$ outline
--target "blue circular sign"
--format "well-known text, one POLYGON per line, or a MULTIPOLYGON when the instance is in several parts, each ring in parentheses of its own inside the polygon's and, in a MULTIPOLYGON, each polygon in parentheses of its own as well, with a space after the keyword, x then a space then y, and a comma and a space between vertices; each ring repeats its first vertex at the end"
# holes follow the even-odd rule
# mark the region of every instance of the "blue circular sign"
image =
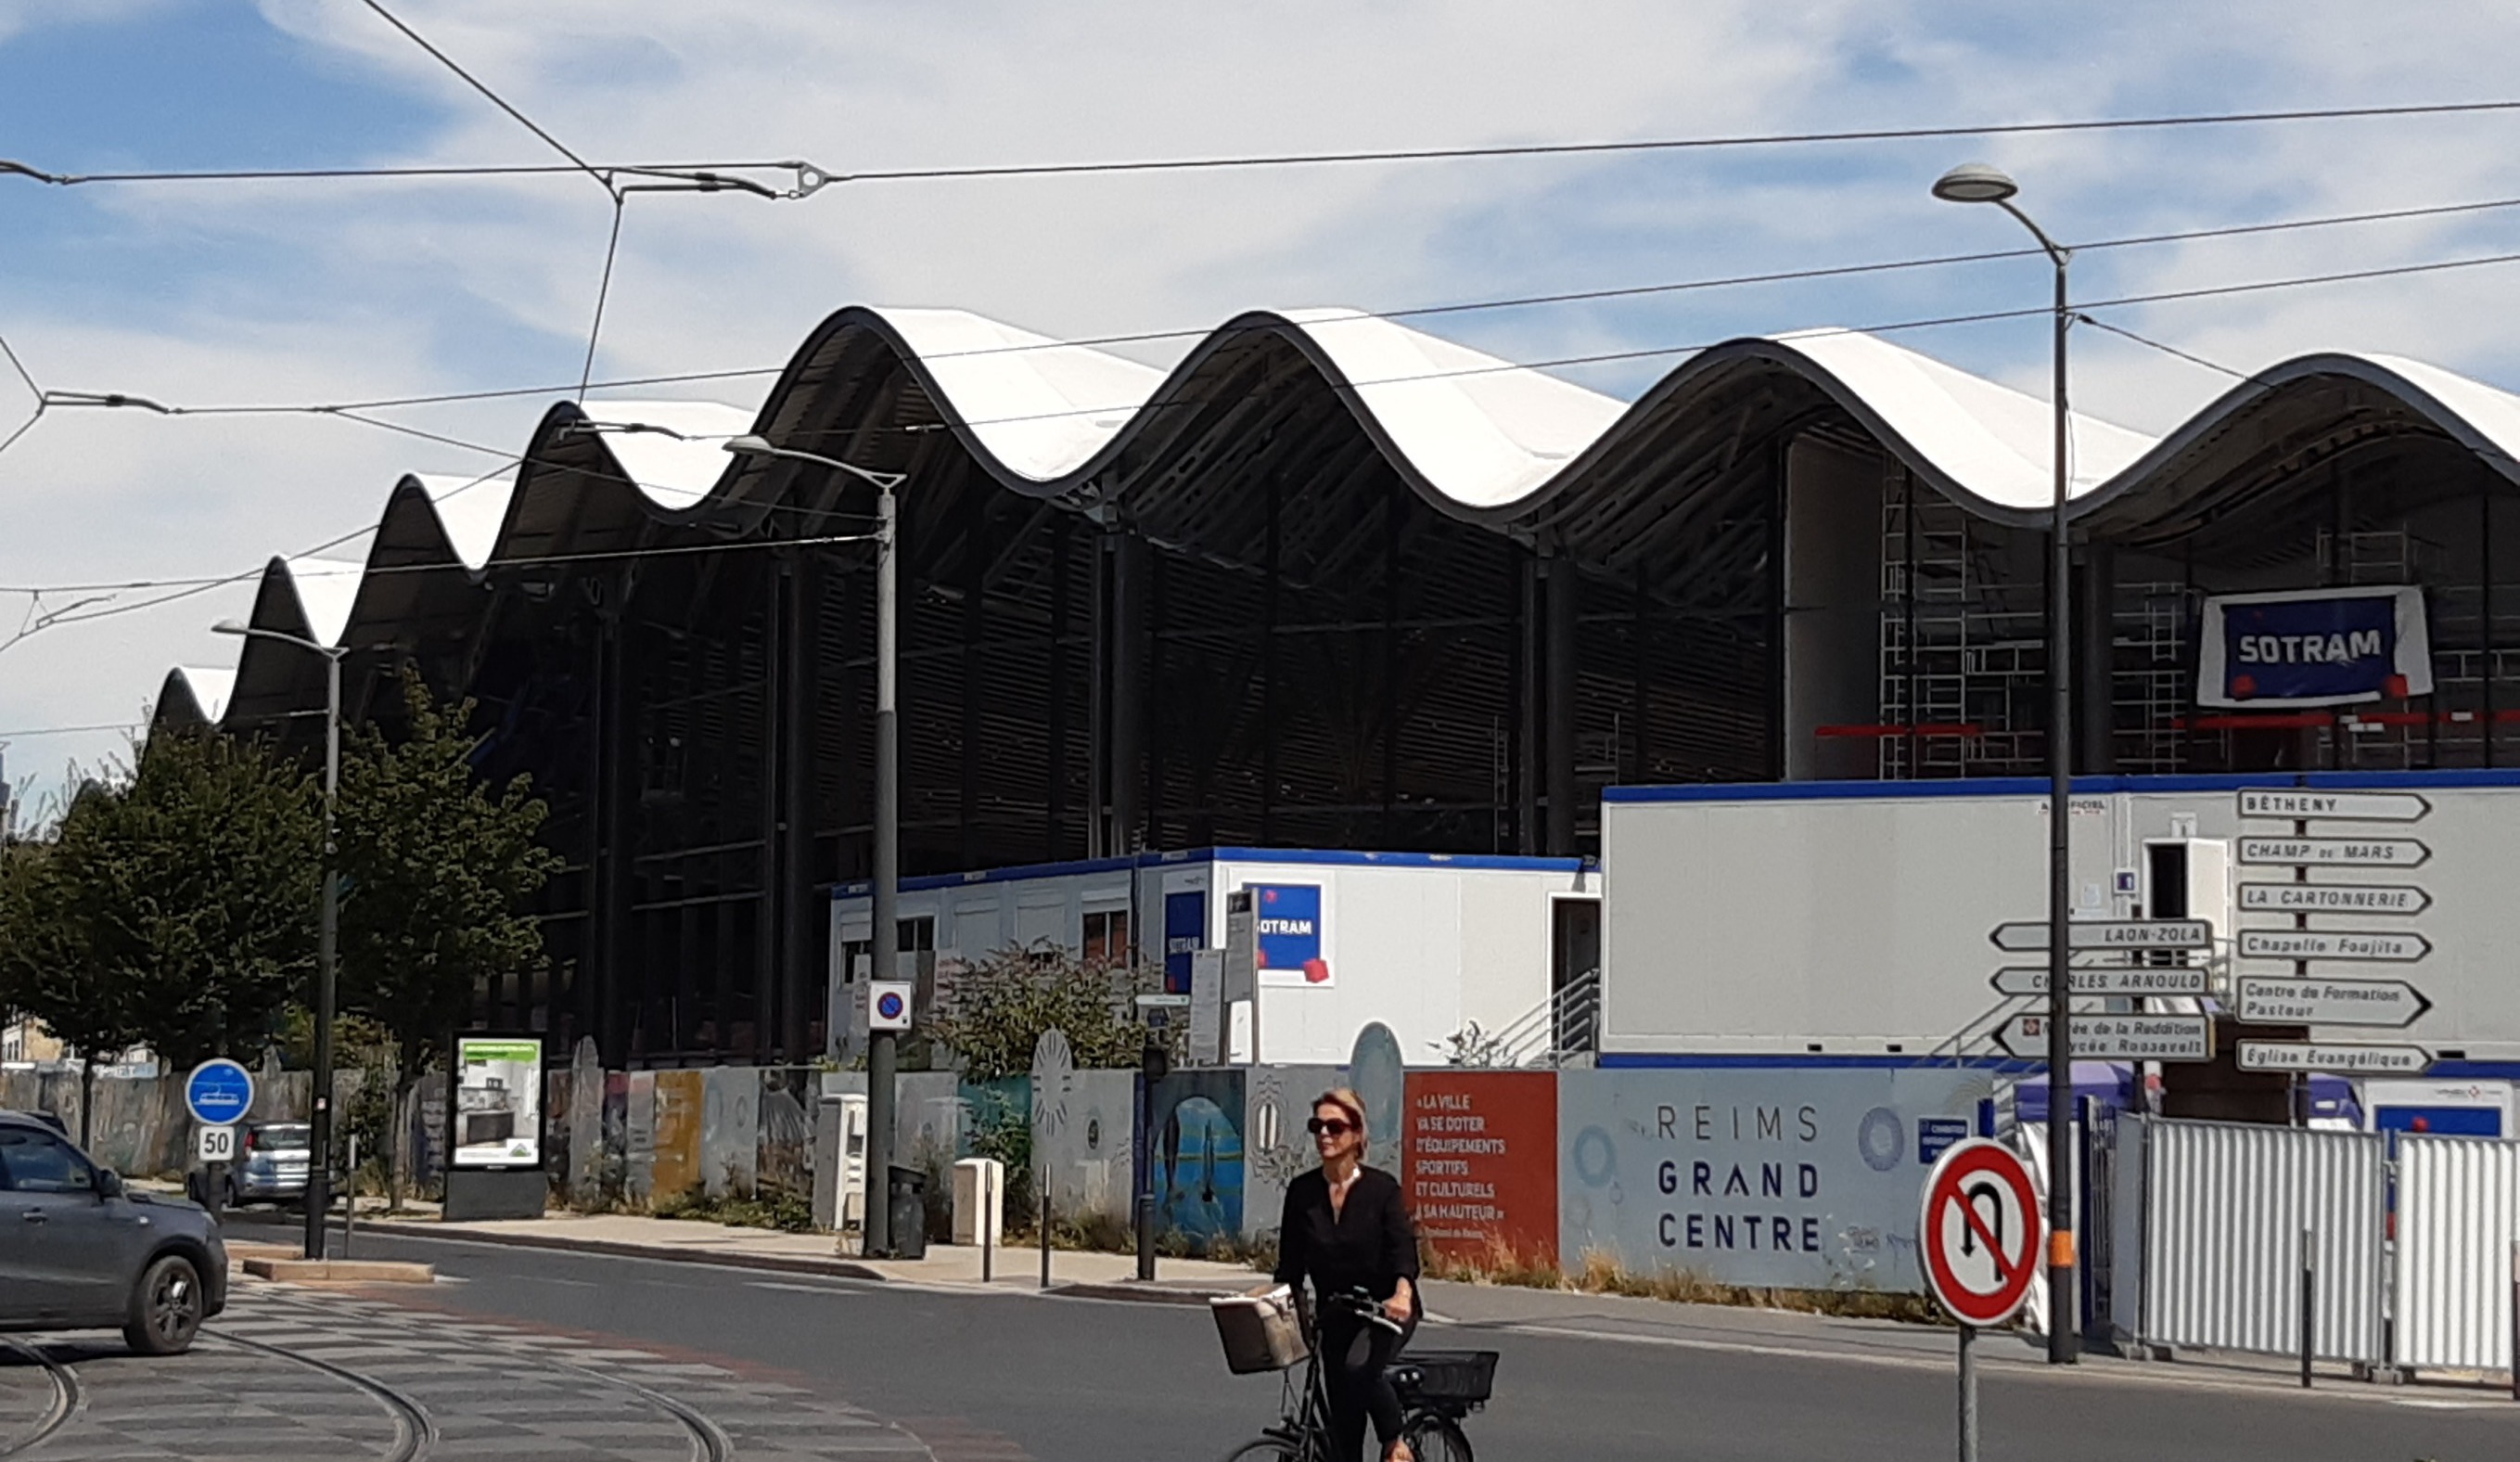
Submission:
POLYGON ((240 1064, 227 1058, 214 1058, 197 1067, 188 1076, 185 1088, 185 1100, 194 1119, 206 1125, 230 1125, 244 1119, 252 1104, 253 1084, 249 1073, 240 1064))
POLYGON ((877 999, 877 1012, 883 1020, 896 1021, 902 1017, 906 1004, 898 992, 886 991, 877 999))

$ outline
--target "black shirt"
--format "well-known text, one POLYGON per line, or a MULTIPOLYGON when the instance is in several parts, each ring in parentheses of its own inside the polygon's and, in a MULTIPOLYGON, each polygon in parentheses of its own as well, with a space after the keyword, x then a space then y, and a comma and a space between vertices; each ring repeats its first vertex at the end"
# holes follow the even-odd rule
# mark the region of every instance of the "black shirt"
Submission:
POLYGON ((1318 1293, 1328 1295, 1362 1287, 1377 1301, 1390 1299, 1402 1277, 1416 1282, 1420 1270, 1416 1237, 1397 1180, 1385 1170, 1363 1166, 1334 1215, 1328 1181, 1319 1167, 1296 1176, 1288 1185, 1281 1225, 1275 1280, 1291 1285, 1310 1277, 1318 1293))

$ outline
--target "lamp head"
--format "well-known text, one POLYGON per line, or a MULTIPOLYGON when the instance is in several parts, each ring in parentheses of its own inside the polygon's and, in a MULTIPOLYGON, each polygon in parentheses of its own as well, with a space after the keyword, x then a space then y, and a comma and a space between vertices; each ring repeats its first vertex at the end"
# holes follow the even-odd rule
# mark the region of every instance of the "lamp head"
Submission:
POLYGON ((211 626, 213 632, 225 635, 242 636, 249 633, 248 626, 238 620, 231 618, 218 621, 211 626))
POLYGON ((740 455, 763 455, 772 453, 776 448, 764 437, 757 434, 743 434, 727 439, 723 444, 723 449, 730 453, 740 455))
POLYGON ((1991 164, 1980 162, 1967 162, 1952 168, 1934 183, 1931 191, 1936 198, 1946 201, 1964 203, 2002 203, 2014 197, 2019 191, 2017 183, 2005 173, 1991 164))

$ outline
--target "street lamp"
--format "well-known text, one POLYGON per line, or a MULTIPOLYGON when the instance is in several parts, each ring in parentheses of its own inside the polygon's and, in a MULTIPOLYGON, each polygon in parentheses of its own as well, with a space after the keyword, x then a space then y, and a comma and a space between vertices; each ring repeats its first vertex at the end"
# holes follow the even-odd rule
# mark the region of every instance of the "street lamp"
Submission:
POLYGON ((337 825, 339 769, 341 662, 347 649, 228 618, 211 626, 216 633, 280 642, 313 652, 325 659, 327 667, 327 703, 324 843, 321 892, 318 987, 314 1036, 310 1148, 305 1204, 304 1255, 312 1260, 326 1257, 326 1219, 329 1207, 332 1114, 333 1036, 336 1019, 338 902, 337 825))
MULTIPOLYGON (((878 488, 877 564, 877 700, 875 725, 875 803, 870 948, 870 978, 881 971, 888 977, 897 964, 899 806, 896 724, 897 645, 896 491, 907 475, 873 471, 831 457, 778 446, 756 434, 725 440, 724 449, 733 455, 806 463, 861 480, 878 488)), ((893 1249, 889 1210, 889 1175, 894 1119, 896 1038, 891 1030, 871 1030, 868 1067, 867 1197, 863 1252, 872 1256, 887 1256, 893 1249)))
POLYGON ((2048 822, 2048 1180, 2051 1235, 2048 1263, 2048 1352, 2050 1363, 2071 1363, 2076 1356, 2073 1209, 2072 1092, 2068 849, 2072 724, 2070 651, 2069 424, 2067 391, 2068 270, 2071 254, 2011 201, 2019 191, 2014 179, 1988 163, 1970 162, 1952 168, 1933 184, 1934 197, 1950 202, 1997 205, 2030 231, 2053 265, 2052 355, 2053 484, 2050 529, 2049 600, 2047 630, 2050 708, 2048 743, 2049 780, 2048 822))

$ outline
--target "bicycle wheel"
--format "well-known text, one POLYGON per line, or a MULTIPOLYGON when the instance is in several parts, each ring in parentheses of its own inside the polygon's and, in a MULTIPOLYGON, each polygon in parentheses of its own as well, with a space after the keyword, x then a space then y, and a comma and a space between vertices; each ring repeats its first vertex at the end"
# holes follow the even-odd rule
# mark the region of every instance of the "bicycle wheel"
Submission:
POLYGON ((1294 1441, 1275 1437, 1264 1437, 1237 1447, 1225 1455, 1221 1462, 1306 1462, 1294 1441))
POLYGON ((1418 1462, 1473 1462, 1473 1450, 1466 1437, 1453 1421, 1431 1412, 1422 1412, 1407 1419, 1404 1425, 1403 1438, 1418 1462))

